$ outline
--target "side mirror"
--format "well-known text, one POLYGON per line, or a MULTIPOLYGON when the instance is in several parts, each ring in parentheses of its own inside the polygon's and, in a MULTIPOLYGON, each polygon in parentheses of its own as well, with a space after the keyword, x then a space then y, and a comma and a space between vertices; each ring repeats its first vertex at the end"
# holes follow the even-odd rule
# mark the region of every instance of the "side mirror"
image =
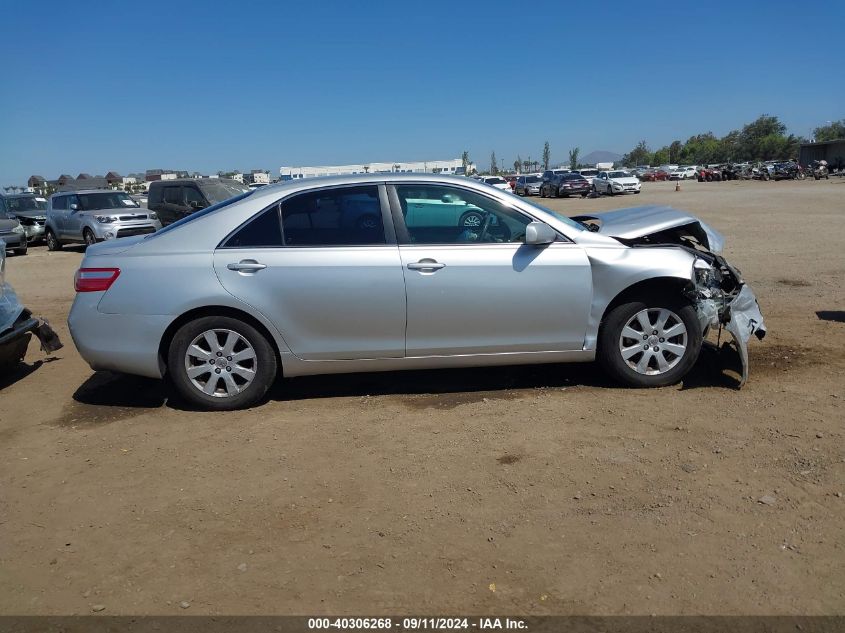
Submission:
POLYGON ((75 204, 70 204, 69 207, 70 210, 75 211, 79 210, 79 205, 74 203, 75 204))
POLYGON ((526 225, 525 240, 525 245, 546 245, 552 243, 556 240, 557 235, 553 228, 544 222, 534 221, 526 225))
POLYGON ((189 202, 189 207, 195 210, 199 210, 204 208, 204 206, 199 202, 194 200, 189 202))

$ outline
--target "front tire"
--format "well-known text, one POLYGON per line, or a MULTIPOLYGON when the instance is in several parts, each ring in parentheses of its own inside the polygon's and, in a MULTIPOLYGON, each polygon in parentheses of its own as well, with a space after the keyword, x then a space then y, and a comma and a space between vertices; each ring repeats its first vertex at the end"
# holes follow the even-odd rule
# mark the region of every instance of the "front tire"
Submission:
POLYGON ((653 296, 624 302, 612 309, 604 319, 599 335, 597 358, 607 373, 618 382, 633 387, 658 387, 674 384, 682 379, 697 361, 702 344, 702 336, 695 309, 692 304, 681 299, 667 299, 653 296))
POLYGON ((83 237, 86 249, 91 246, 97 243, 96 237, 94 235, 92 229, 86 228, 83 232, 83 237))
POLYGON ((47 229, 45 233, 45 237, 49 251, 58 251, 62 249, 62 245, 55 235, 51 229, 47 229))
POLYGON ((277 361, 275 352, 267 338, 252 326, 238 319, 219 316, 201 317, 184 325, 174 335, 168 350, 168 375, 175 389, 186 401, 202 409, 219 411, 246 408, 258 403, 266 394, 277 376, 277 361))

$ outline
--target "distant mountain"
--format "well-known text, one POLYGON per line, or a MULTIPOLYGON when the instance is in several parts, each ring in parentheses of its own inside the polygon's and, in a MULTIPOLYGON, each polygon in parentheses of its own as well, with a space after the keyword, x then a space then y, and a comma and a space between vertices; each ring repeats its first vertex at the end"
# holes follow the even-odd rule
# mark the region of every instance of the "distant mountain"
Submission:
POLYGON ((591 153, 579 158, 579 163, 587 165, 594 165, 600 162, 612 162, 617 163, 622 160, 622 155, 607 151, 593 151, 591 153))

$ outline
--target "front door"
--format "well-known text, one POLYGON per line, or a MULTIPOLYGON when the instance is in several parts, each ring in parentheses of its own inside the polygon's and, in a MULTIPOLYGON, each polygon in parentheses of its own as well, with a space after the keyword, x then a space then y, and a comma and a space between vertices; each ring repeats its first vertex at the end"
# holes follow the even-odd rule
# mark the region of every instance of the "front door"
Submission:
POLYGON ((80 201, 78 195, 71 195, 66 198, 67 207, 63 217, 63 224, 61 229, 64 237, 72 239, 78 239, 81 234, 82 226, 82 215, 83 211, 80 207, 80 201), (76 209, 72 208, 72 205, 76 205, 76 209))
POLYGON ((417 356, 564 351, 583 349, 592 291, 589 261, 581 248, 565 240, 544 246, 524 245, 525 226, 533 219, 516 209, 471 190, 451 186, 409 184, 396 186, 396 200, 400 208, 395 214, 406 283, 407 307, 406 356, 417 356), (471 226, 460 218, 481 217, 481 222, 471 226))
POLYGON ((214 267, 221 282, 228 292, 254 307, 275 325, 294 354, 305 360, 340 360, 403 357, 405 341, 405 290, 403 272, 383 185, 326 188, 293 195, 271 206, 238 231, 214 252, 214 267))

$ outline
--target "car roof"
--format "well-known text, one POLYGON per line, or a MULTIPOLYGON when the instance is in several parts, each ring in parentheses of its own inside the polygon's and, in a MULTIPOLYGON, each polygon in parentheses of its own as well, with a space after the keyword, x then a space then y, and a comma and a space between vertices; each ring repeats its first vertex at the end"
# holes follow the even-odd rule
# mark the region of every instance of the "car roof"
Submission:
POLYGON ((178 179, 156 180, 150 182, 150 187, 158 184, 162 186, 167 185, 198 184, 201 186, 208 184, 220 182, 229 183, 235 183, 236 185, 240 185, 244 184, 233 179, 221 178, 182 178, 178 179))
POLYGON ((62 191, 54 193, 51 197, 63 195, 92 194, 99 193, 127 193, 121 190, 105 189, 81 189, 79 190, 72 190, 62 191))
POLYGON ((382 183, 407 183, 455 185, 477 189, 484 191, 491 191, 483 180, 460 176, 423 173, 378 173, 376 174, 365 174, 315 177, 311 178, 296 179, 272 184, 252 190, 250 194, 251 199, 256 200, 263 198, 277 198, 284 195, 288 191, 292 192, 317 188, 352 185, 374 185, 382 183))

